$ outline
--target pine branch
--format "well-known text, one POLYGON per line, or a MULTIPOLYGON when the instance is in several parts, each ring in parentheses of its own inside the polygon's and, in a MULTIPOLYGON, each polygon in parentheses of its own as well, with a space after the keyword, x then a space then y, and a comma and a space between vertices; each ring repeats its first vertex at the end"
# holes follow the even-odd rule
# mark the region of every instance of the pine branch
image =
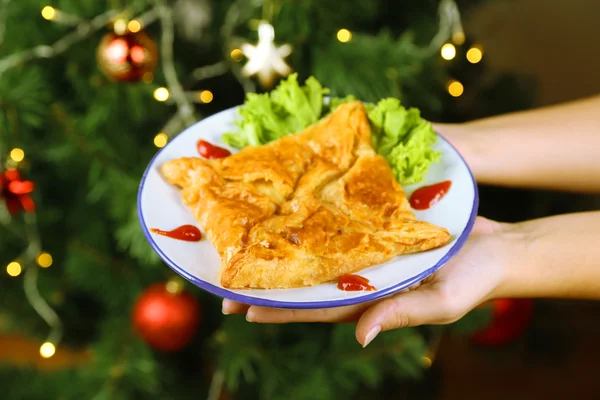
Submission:
POLYGON ((39 45, 32 48, 15 53, 8 56, 0 61, 0 75, 12 68, 29 61, 40 58, 49 58, 54 57, 66 51, 73 45, 82 41, 90 36, 95 32, 101 29, 113 18, 120 13, 114 9, 99 15, 90 21, 81 24, 72 32, 68 34, 51 45, 39 45))
MULTIPOLYGON (((220 30, 220 34, 223 45, 223 54, 225 58, 229 57, 229 52, 232 46, 235 41, 234 32, 241 21, 247 21, 250 17, 256 5, 254 2, 245 0, 236 0, 228 9, 223 24, 220 30)), ((241 67, 237 65, 233 65, 232 70, 234 75, 243 88, 246 93, 256 91, 256 86, 253 80, 245 77, 241 74, 241 67)))
POLYGON ((0 0, 0 46, 1 46, 4 40, 5 35, 6 25, 8 13, 8 7, 11 1, 12 0, 0 0))
POLYGON ((165 123, 163 127, 160 131, 166 134, 170 137, 174 136, 176 134, 182 130, 186 126, 180 114, 176 113, 165 123))
POLYGON ((100 265, 103 265, 115 268, 124 272, 128 275, 135 277, 132 267, 124 261, 119 259, 109 257, 105 254, 97 250, 97 249, 78 239, 75 239, 70 242, 71 246, 100 265))
POLYGON ((36 266, 32 266, 26 269, 23 282, 25 295, 29 303, 43 320, 47 323, 51 330, 47 340, 57 346, 61 339, 63 332, 63 325, 61 320, 57 314, 49 305, 45 299, 41 295, 38 288, 38 269, 36 266))
POLYGON ((159 18, 159 13, 160 9, 158 7, 154 7, 154 8, 135 18, 140 24, 142 27, 146 27, 155 21, 159 18))
POLYGON ((113 169, 132 179, 136 180, 129 172, 115 161, 93 149, 89 142, 81 135, 76 134, 72 122, 66 118, 64 111, 60 105, 54 103, 52 111, 57 121, 62 124, 64 128, 63 131, 67 137, 75 143, 79 149, 85 153, 90 155, 101 163, 106 167, 113 169))
POLYGON ((222 75, 226 73, 230 70, 230 63, 226 61, 222 61, 215 64, 210 65, 194 69, 192 73, 192 78, 196 81, 198 81, 215 77, 222 75))
POLYGON ((219 400, 221 396, 223 388, 225 381, 225 375, 223 370, 219 369, 214 372, 211 382, 208 395, 207 400, 219 400))
POLYGON ((174 63, 173 55, 174 27, 172 11, 169 7, 167 7, 164 0, 156 0, 157 6, 160 10, 159 14, 162 28, 161 47, 164 74, 169 90, 173 97, 178 107, 178 112, 187 125, 191 125, 195 123, 194 110, 192 105, 185 95, 183 88, 178 78, 174 63))

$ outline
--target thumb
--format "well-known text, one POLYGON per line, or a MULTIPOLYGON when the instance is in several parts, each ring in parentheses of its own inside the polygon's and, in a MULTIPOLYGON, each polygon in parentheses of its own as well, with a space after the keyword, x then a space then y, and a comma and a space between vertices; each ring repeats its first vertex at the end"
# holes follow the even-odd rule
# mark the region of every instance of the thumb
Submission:
POLYGON ((477 216, 475 220, 473 228, 471 234, 474 235, 487 235, 492 234, 496 232, 501 228, 503 224, 493 220, 491 220, 481 216, 477 216))
POLYGON ((428 324, 451 323, 453 313, 449 306, 447 301, 443 301, 443 297, 438 290, 434 290, 435 286, 431 288, 425 286, 416 290, 396 295, 378 303, 363 313, 358 321, 356 329, 356 340, 365 347, 381 332, 398 328, 418 326, 428 324))

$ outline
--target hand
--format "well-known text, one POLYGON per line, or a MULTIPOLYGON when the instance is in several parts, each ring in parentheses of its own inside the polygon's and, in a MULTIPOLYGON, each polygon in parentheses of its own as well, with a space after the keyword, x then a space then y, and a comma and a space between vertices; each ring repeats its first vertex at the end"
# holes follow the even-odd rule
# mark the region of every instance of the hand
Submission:
MULTIPOLYGON (((475 163, 481 162, 479 155, 482 149, 480 147, 477 142, 477 133, 474 134, 472 127, 469 123, 432 123, 433 129, 450 142, 466 160, 473 171, 475 163)), ((477 171, 475 167, 474 174, 477 175, 477 171)))
POLYGON ((247 321, 259 323, 324 322, 357 322, 356 331, 356 340, 365 347, 382 331, 428 324, 446 324, 454 322, 482 303, 497 296, 502 289, 502 285, 507 269, 513 264, 513 260, 519 260, 523 245, 522 235, 519 235, 517 225, 505 224, 478 217, 470 237, 458 255, 434 274, 409 289, 386 298, 369 303, 336 308, 305 310, 281 309, 245 305, 227 299, 223 300, 223 313, 228 314, 246 313, 247 321))

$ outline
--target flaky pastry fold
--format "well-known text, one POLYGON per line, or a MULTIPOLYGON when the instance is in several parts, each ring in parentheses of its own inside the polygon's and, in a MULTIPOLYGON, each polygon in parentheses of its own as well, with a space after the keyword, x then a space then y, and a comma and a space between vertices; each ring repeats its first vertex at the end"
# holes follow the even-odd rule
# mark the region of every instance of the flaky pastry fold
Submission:
POLYGON ((161 167, 162 173, 169 182, 180 187, 183 201, 190 209, 221 257, 220 281, 223 287, 240 289, 245 288, 270 289, 304 287, 334 281, 340 277, 389 260, 400 255, 424 251, 444 245, 451 240, 447 229, 416 219, 403 189, 396 181, 389 165, 372 147, 370 127, 364 106, 359 102, 351 102, 340 106, 328 116, 302 132, 288 136, 259 147, 248 147, 224 159, 181 158, 168 161, 161 167))

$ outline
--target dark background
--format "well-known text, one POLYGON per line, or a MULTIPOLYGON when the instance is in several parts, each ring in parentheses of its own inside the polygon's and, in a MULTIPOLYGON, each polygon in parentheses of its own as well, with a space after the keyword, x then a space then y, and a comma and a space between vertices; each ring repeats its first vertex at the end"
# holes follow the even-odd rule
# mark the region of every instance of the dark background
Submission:
MULTIPOLYGON (((389 381, 389 399, 528 399, 600 399, 600 382, 596 361, 600 355, 600 302, 536 300, 533 320, 525 334, 510 345, 497 348, 474 347, 465 337, 444 336, 426 380, 412 385, 389 381)), ((505 72, 521 74, 534 79, 537 89, 533 97, 537 106, 553 104, 589 95, 600 93, 600 0, 496 0, 483 3, 463 15, 465 30, 483 45, 486 71, 482 82, 505 72)), ((481 187, 481 214, 490 218, 506 221, 516 221, 560 213, 600 209, 600 196, 481 187)), ((60 367, 62 363, 85 362, 87 354, 79 352, 63 352, 49 360, 39 360, 38 346, 18 337, 0 336, 1 357, 16 364, 32 363, 43 369, 60 367)), ((517 108, 522 99, 506 97, 506 109, 517 108)), ((458 109, 463 99, 456 99, 458 109)), ((214 101, 214 107, 223 106, 214 101)))
MULTIPOLYGON (((598 361, 600 354, 600 303, 594 302, 551 300, 537 300, 534 319, 525 336, 510 345, 495 349, 475 348, 465 338, 445 336, 434 364, 430 381, 440 382, 436 389, 421 396, 414 395, 407 398, 426 397, 445 399, 499 399, 597 399, 600 395, 600 385, 598 361)), ((506 70, 531 75, 537 84, 536 105, 548 105, 600 93, 600 27, 597 23, 600 13, 600 0, 507 0, 483 3, 464 17, 466 30, 475 33, 484 46, 489 77, 506 70)), ((567 212, 600 209, 600 196, 481 188, 482 194, 481 215, 507 220, 517 220, 567 212)))

